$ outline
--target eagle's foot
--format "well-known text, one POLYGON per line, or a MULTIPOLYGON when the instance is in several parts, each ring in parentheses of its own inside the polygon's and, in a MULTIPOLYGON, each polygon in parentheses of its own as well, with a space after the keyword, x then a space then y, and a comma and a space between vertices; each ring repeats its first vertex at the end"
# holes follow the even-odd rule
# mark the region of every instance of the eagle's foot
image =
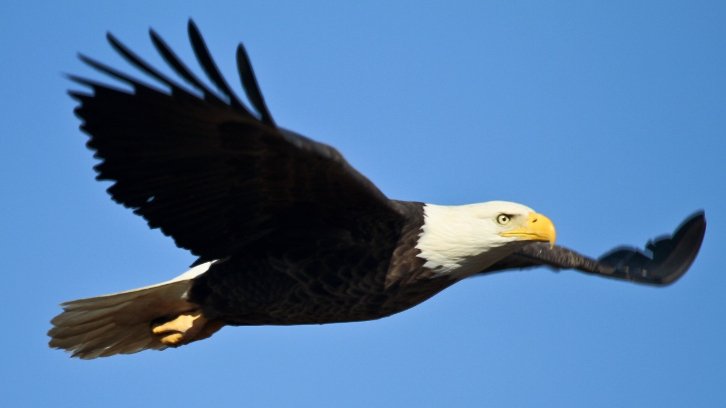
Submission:
POLYGON ((152 333, 158 337, 160 342, 168 346, 176 347, 209 337, 221 328, 224 324, 217 320, 210 320, 205 317, 201 311, 197 310, 178 315, 177 318, 152 326, 152 333))

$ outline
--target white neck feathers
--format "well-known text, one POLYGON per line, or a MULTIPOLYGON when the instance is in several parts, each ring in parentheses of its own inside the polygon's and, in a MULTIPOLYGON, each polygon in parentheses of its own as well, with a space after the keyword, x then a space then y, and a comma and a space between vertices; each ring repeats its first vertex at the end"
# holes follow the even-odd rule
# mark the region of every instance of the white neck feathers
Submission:
POLYGON ((489 202, 485 203, 456 206, 444 206, 424 204, 424 223, 416 246, 420 251, 418 256, 426 261, 424 267, 431 269, 437 276, 448 275, 457 280, 479 272, 515 251, 518 245, 511 245, 511 240, 497 234, 496 216, 501 211, 506 212, 514 208, 518 211, 533 211, 528 208, 515 203, 501 202, 489 202))

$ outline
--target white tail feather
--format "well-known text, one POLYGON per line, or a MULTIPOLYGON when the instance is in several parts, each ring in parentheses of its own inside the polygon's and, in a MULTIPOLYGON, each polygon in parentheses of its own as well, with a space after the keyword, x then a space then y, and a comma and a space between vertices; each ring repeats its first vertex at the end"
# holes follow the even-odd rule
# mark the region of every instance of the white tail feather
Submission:
POLYGON ((71 352, 74 357, 89 359, 117 354, 130 354, 146 349, 163 349, 167 347, 151 332, 151 325, 154 320, 165 317, 171 317, 198 308, 196 304, 187 301, 187 293, 191 286, 193 278, 207 271, 211 262, 197 266, 176 278, 163 283, 138 289, 107 295, 71 301, 62 304, 64 312, 52 319, 53 328, 47 333, 51 338, 49 346, 71 352))

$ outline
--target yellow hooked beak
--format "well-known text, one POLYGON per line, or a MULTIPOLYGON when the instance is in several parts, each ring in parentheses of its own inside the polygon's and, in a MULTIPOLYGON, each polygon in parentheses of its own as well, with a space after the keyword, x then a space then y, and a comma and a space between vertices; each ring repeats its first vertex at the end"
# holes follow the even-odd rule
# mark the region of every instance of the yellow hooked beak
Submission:
POLYGON ((507 231, 501 232, 500 235, 506 237, 514 237, 522 240, 541 241, 546 241, 550 243, 550 247, 553 247, 556 239, 556 230, 551 220, 547 217, 538 213, 530 213, 526 221, 521 227, 507 231))

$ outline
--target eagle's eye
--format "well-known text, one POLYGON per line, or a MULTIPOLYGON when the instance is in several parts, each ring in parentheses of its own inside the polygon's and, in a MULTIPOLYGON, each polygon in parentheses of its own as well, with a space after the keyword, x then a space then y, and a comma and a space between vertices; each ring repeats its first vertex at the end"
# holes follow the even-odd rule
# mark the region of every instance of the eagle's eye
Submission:
POLYGON ((509 223, 511 219, 511 218, 509 215, 505 214, 499 214, 496 219, 499 225, 505 225, 509 223))

